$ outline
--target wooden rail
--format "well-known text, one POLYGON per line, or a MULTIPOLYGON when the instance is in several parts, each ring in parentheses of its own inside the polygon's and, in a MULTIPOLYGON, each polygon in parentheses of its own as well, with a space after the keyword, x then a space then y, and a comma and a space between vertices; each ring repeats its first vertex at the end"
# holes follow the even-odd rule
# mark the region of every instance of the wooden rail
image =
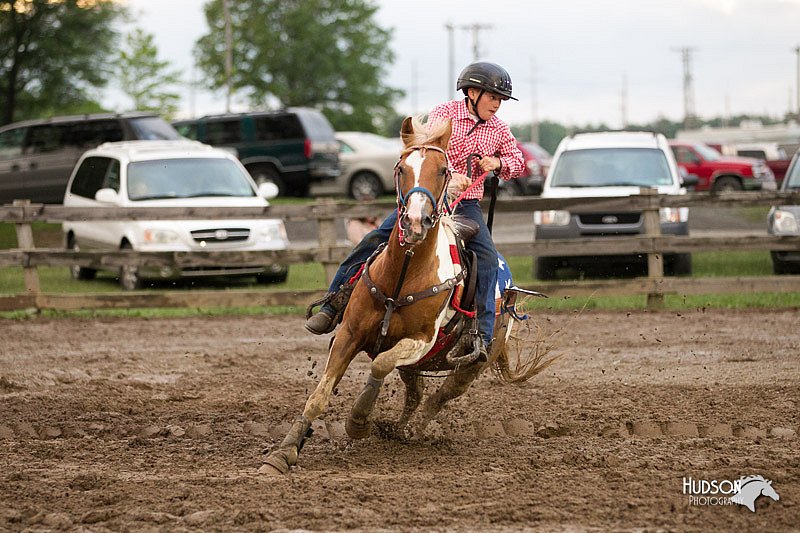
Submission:
MULTIPOLYGON (((0 222, 13 223, 17 231, 18 249, 0 250, 0 267, 23 266, 26 294, 0 296, 0 310, 31 308, 42 309, 69 309, 123 307, 187 307, 301 304, 318 295, 321 291, 166 291, 137 293, 62 295, 42 294, 36 270, 38 266, 102 265, 111 268, 129 265, 180 268, 223 264, 260 265, 278 262, 286 264, 316 262, 323 264, 329 280, 350 249, 336 242, 336 219, 366 216, 393 208, 392 202, 353 203, 323 200, 311 205, 229 208, 74 208, 51 204, 31 204, 26 201, 0 206, 0 222), (294 247, 280 251, 238 252, 203 251, 199 252, 138 252, 134 251, 94 252, 39 248, 34 243, 31 223, 100 220, 164 220, 221 218, 279 218, 296 221, 316 221, 319 229, 319 247, 294 247)), ((663 254, 735 250, 800 250, 800 236, 749 235, 745 236, 677 236, 660 234, 659 209, 663 207, 738 207, 800 204, 800 192, 754 192, 728 193, 719 196, 697 193, 680 196, 659 195, 649 189, 643 189, 641 195, 621 198, 572 198, 568 199, 518 198, 497 202, 497 212, 532 212, 536 210, 563 209, 578 213, 596 211, 643 211, 646 234, 634 236, 533 241, 533 236, 514 242, 497 243, 498 250, 505 256, 552 256, 626 254, 648 254, 648 277, 625 280, 537 283, 534 288, 554 295, 619 294, 647 294, 649 307, 657 308, 662 304, 664 294, 700 294, 734 292, 800 291, 800 277, 774 276, 751 278, 664 278, 663 254)))

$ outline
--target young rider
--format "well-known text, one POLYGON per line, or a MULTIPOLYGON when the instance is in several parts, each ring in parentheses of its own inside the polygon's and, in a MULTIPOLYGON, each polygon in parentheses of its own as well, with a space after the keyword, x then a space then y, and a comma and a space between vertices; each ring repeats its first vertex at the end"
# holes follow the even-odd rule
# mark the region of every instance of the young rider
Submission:
MULTIPOLYGON (((446 153, 452 172, 450 188, 458 192, 465 191, 471 182, 467 177, 467 156, 472 153, 480 153, 481 159, 473 158, 473 181, 489 170, 499 174, 500 178, 507 180, 521 175, 524 169, 524 159, 508 126, 495 115, 502 102, 512 97, 512 83, 508 72, 501 66, 487 62, 476 62, 465 67, 458 78, 456 88, 464 93, 464 100, 455 100, 438 105, 429 114, 428 123, 451 119, 452 133, 446 153)), ((455 209, 455 214, 469 218, 479 225, 479 231, 467 244, 467 249, 474 251, 477 257, 477 288, 476 293, 480 331, 483 341, 482 351, 487 351, 493 335, 495 312, 494 302, 498 263, 497 252, 479 206, 484 190, 483 184, 479 184, 467 193, 455 209)), ((348 280, 381 243, 387 242, 397 218, 396 209, 377 229, 367 234, 339 267, 321 309, 308 319, 304 327, 313 334, 329 333, 337 326, 352 290, 348 280)))

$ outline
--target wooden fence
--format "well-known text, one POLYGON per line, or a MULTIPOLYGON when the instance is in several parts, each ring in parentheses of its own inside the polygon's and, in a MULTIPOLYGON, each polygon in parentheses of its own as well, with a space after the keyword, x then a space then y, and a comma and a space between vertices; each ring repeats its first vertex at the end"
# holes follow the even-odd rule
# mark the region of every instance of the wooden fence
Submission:
MULTIPOLYGON (((322 293, 317 290, 287 292, 278 290, 169 291, 97 294, 46 294, 41 291, 37 273, 37 266, 87 266, 96 262, 115 269, 124 264, 180 268, 224 264, 261 265, 276 262, 287 264, 318 262, 324 266, 329 280, 350 248, 337 242, 337 219, 366 216, 391 209, 394 204, 387 202, 357 203, 322 200, 310 205, 233 208, 164 208, 146 207, 120 208, 72 208, 51 204, 33 204, 18 201, 11 205, 0 206, 0 222, 12 223, 16 226, 18 249, 0 250, 0 267, 22 266, 26 293, 0 296, 0 310, 35 308, 67 310, 91 308, 251 306, 303 304, 322 293), (261 217, 318 223, 318 245, 304 247, 292 246, 289 250, 253 252, 138 252, 129 250, 94 252, 36 247, 31 226, 33 222, 108 220, 147 220, 256 218, 261 217)), ((497 216, 510 212, 531 213, 536 210, 565 209, 574 212, 642 210, 647 233, 635 236, 533 241, 533 234, 521 236, 519 241, 498 243, 498 250, 505 256, 553 256, 627 254, 647 254, 649 275, 641 278, 588 281, 541 282, 529 287, 554 296, 647 294, 649 307, 660 307, 665 294, 699 294, 800 291, 800 277, 780 276, 725 278, 673 278, 664 276, 662 254, 741 250, 800 250, 800 236, 749 235, 743 236, 680 236, 660 234, 659 209, 663 207, 688 207, 692 209, 800 204, 800 193, 764 192, 727 193, 717 196, 699 193, 677 196, 660 195, 644 188, 641 195, 621 198, 575 198, 567 199, 519 198, 497 201, 497 216)))

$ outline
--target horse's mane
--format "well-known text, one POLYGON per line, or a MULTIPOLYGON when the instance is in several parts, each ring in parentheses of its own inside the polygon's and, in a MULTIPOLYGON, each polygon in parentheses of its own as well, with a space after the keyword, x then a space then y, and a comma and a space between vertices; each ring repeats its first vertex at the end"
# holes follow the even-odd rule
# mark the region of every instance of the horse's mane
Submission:
POLYGON ((423 145, 429 143, 443 135, 448 125, 448 121, 440 121, 432 122, 423 120, 423 114, 412 117, 413 134, 403 134, 402 139, 405 146, 423 145))
POLYGON ((753 475, 745 477, 744 477, 740 479, 741 485, 742 487, 747 484, 754 481, 759 481, 766 482, 768 481, 764 479, 762 475, 753 475))

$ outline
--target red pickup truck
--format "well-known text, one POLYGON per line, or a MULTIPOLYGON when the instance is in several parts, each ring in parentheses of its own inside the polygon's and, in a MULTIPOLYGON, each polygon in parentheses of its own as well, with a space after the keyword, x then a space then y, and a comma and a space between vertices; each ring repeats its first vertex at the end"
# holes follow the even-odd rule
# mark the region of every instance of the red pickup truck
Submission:
POLYGON ((720 152, 727 155, 733 155, 746 157, 750 157, 763 160, 773 173, 777 187, 780 188, 791 161, 791 158, 786 154, 785 150, 776 143, 765 143, 753 143, 729 145, 722 145, 720 152))
POLYGON ((718 151, 702 143, 674 140, 670 140, 669 144, 675 156, 678 165, 684 168, 688 174, 696 175, 699 180, 694 190, 701 191, 710 191, 717 193, 724 191, 759 190, 775 190, 776 186, 774 174, 763 160, 748 157, 724 156, 718 151))

